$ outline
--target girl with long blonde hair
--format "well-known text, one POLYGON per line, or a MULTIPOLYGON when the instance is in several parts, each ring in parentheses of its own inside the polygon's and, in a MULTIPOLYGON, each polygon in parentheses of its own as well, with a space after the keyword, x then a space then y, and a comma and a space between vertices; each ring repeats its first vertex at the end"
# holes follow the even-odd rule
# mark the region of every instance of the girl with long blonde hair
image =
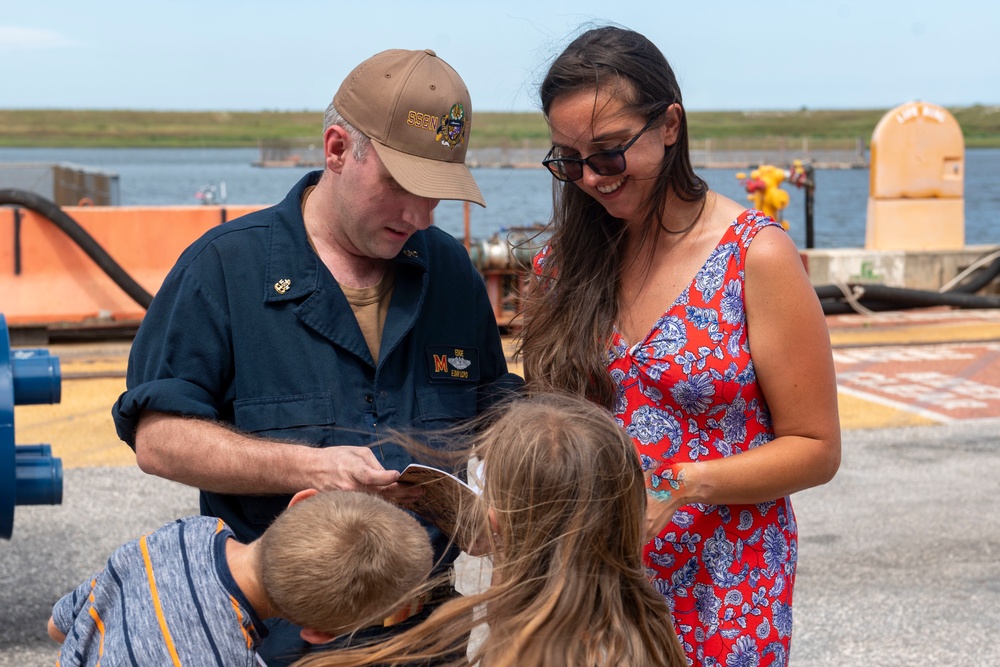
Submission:
POLYGON ((422 624, 381 644, 314 655, 295 664, 299 667, 335 667, 377 665, 438 664, 456 665, 479 664, 485 667, 679 667, 686 664, 670 620, 668 605, 648 580, 640 558, 644 537, 646 494, 642 470, 631 443, 603 408, 567 395, 541 394, 508 403, 492 424, 478 435, 468 454, 482 462, 480 501, 459 508, 460 534, 481 534, 485 549, 493 554, 493 584, 482 592, 445 602, 422 624), (488 637, 469 648, 469 631, 482 622, 488 626, 488 637))

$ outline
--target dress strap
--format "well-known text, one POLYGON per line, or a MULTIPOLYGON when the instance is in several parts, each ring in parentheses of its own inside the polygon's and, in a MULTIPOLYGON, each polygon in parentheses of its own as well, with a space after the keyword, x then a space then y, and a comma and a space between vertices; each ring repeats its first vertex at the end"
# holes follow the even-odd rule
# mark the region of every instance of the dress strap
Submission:
POLYGON ((742 248, 746 249, 750 243, 760 230, 770 226, 775 226, 784 231, 783 227, 771 217, 758 210, 752 209, 747 209, 741 213, 733 223, 731 227, 731 231, 739 242, 742 248))

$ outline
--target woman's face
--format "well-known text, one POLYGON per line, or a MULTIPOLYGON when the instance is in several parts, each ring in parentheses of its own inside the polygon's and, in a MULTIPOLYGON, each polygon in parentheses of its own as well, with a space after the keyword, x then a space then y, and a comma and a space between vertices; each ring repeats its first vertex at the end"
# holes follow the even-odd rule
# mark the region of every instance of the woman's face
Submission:
MULTIPOLYGON (((553 150, 552 157, 587 158, 595 153, 623 147, 639 133, 650 119, 631 111, 616 93, 618 87, 606 86, 596 90, 582 90, 557 97, 550 105, 548 119, 553 150)), ((603 205, 610 215, 631 222, 638 222, 650 197, 665 154, 665 147, 676 142, 680 121, 680 106, 674 103, 625 151, 626 167, 621 174, 599 176, 590 165, 583 165, 583 175, 575 184, 603 205)))

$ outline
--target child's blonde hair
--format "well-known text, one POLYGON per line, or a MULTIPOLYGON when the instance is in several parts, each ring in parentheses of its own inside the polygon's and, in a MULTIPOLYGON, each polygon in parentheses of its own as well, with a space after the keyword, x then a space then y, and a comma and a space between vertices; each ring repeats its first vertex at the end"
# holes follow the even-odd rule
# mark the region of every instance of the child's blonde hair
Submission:
POLYGON ((415 629, 374 646, 319 654, 295 664, 301 667, 334 667, 372 665, 398 665, 426 661, 452 665, 480 663, 485 666, 592 666, 679 667, 686 664, 665 599, 649 583, 642 562, 646 497, 644 478, 633 444, 605 410, 583 399, 555 394, 542 394, 508 403, 466 454, 484 461, 482 503, 461 508, 467 534, 483 534, 494 555, 494 584, 482 593, 448 601, 415 629), (489 636, 465 657, 471 629, 481 623, 489 624, 489 636), (497 535, 485 527, 490 511, 496 519, 497 535))
POLYGON ((432 567, 433 553, 427 532, 415 518, 380 497, 360 492, 330 491, 317 494, 285 509, 260 538, 258 562, 260 580, 274 608, 284 617, 301 626, 334 635, 358 628, 389 616, 406 596, 427 579, 432 567))

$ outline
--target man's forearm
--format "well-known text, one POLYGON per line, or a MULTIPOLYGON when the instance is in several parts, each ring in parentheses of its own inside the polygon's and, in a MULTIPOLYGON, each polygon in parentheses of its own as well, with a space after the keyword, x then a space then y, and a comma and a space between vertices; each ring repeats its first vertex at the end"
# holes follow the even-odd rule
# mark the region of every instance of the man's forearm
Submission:
POLYGON ((337 446, 322 448, 255 438, 210 421, 151 411, 142 416, 136 434, 136 462, 144 472, 216 493, 247 495, 292 494, 307 488, 382 492, 398 478, 398 472, 385 470, 366 447, 337 446))
POLYGON ((143 415, 136 431, 136 455, 138 465, 144 472, 212 492, 236 494, 266 494, 293 493, 309 486, 306 473, 311 447, 257 439, 211 421, 163 413, 151 412, 143 415))

